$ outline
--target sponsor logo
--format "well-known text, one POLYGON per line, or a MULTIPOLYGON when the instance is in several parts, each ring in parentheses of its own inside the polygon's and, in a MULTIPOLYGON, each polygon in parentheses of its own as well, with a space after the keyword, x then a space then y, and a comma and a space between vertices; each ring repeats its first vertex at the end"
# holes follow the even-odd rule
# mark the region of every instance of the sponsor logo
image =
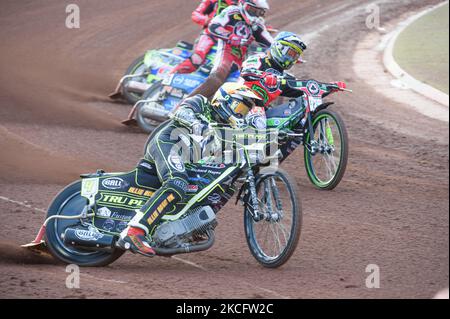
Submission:
MULTIPOLYGON (((208 174, 213 175, 219 175, 223 173, 222 171, 218 170, 217 171, 209 169, 197 168, 193 168, 189 170, 191 171, 198 174, 204 175, 208 174)), ((203 164, 202 167, 204 167, 203 164)))
POLYGON ((98 208, 97 215, 97 216, 102 217, 110 217, 112 213, 107 207, 103 207, 99 209, 98 208))
POLYGON ((313 95, 317 95, 320 91, 320 87, 318 83, 318 82, 311 80, 309 81, 308 81, 306 86, 309 92, 313 95))
POLYGON ((268 93, 262 88, 259 86, 255 84, 253 84, 251 89, 256 92, 256 94, 260 96, 264 101, 264 103, 267 103, 269 99, 268 93))
POLYGON ((188 190, 187 189, 187 183, 184 181, 179 179, 175 179, 173 182, 174 184, 184 191, 188 190))
POLYGON ((197 177, 189 178, 189 181, 196 182, 200 182, 205 184, 209 184, 211 181, 208 179, 198 176, 197 177))
POLYGON ((147 220, 148 224, 150 225, 154 224, 153 223, 169 204, 174 200, 175 200, 175 196, 172 194, 170 194, 158 207, 150 216, 147 220))
POLYGON ((128 223, 129 222, 125 222, 123 221, 119 223, 118 224, 116 228, 116 229, 118 232, 122 232, 126 227, 127 229, 128 223))
POLYGON ((184 164, 183 163, 180 157, 175 155, 169 155, 168 160, 169 166, 179 172, 184 172, 185 170, 184 164))
POLYGON ((187 188, 187 192, 190 193, 195 193, 198 191, 199 187, 196 185, 188 185, 187 188))
POLYGON ((142 196, 150 197, 152 196, 154 192, 152 191, 142 189, 134 187, 130 187, 128 190, 128 193, 134 194, 142 196))
POLYGON ((179 86, 183 85, 184 81, 184 78, 181 76, 175 76, 173 79, 173 84, 176 85, 181 85, 179 86))
POLYGON ((208 197, 208 201, 209 201, 213 204, 218 204, 221 200, 221 196, 219 194, 215 193, 209 196, 208 197))
POLYGON ((105 188, 115 190, 119 189, 124 188, 127 184, 123 179, 115 177, 111 177, 113 178, 108 178, 102 181, 102 184, 105 188))
POLYGON ((89 230, 78 229, 76 230, 75 231, 75 235, 78 239, 88 241, 95 241, 103 237, 104 235, 98 232, 91 231, 89 230))
POLYGON ((131 216, 123 214, 120 214, 116 212, 112 214, 111 217, 112 218, 124 221, 129 221, 133 218, 131 216))
POLYGON ((97 202, 100 204, 104 204, 108 205, 108 204, 124 206, 132 208, 138 208, 142 207, 145 203, 145 200, 131 198, 126 196, 113 195, 107 194, 102 194, 102 195, 101 199, 97 202))
POLYGON ((251 32, 250 28, 248 26, 245 22, 238 22, 235 27, 234 29, 234 33, 238 36, 246 39, 250 38, 251 32))
POLYGON ((115 223, 112 219, 108 219, 103 223, 102 227, 104 230, 109 231, 113 230, 115 227, 115 223))

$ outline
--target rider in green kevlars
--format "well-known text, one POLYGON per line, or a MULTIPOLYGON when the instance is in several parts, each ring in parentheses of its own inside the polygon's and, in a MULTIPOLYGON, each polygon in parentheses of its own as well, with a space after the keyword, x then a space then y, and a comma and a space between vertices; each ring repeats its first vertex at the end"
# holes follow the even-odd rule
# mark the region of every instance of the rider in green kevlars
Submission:
POLYGON ((182 151, 188 149, 189 135, 202 136, 211 122, 228 124, 234 128, 241 128, 247 125, 244 117, 250 113, 252 123, 260 123, 266 119, 257 120, 258 112, 251 112, 260 97, 244 85, 235 83, 227 83, 220 88, 220 92, 211 104, 202 95, 197 95, 184 101, 173 115, 170 122, 161 129, 149 143, 146 149, 145 158, 155 164, 162 186, 136 213, 135 217, 129 222, 128 227, 119 235, 118 246, 146 256, 152 256, 156 253, 147 240, 147 236, 152 233, 163 216, 174 209, 177 203, 182 202, 185 198, 188 185, 188 175, 184 164, 187 157, 182 151))

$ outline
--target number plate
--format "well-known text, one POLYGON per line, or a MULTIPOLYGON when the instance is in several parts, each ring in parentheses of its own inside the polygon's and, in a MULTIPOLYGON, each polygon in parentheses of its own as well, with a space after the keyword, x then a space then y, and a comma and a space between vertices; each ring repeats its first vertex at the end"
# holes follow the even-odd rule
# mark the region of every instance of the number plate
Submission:
POLYGON ((310 111, 312 111, 312 112, 316 110, 319 105, 323 104, 323 99, 320 97, 315 97, 309 96, 308 99, 309 101, 310 111))

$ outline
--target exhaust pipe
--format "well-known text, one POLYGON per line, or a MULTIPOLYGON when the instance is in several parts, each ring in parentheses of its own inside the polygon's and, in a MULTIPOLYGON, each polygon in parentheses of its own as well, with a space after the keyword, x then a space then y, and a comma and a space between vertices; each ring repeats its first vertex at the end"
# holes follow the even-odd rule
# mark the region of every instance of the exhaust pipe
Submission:
POLYGON ((111 235, 97 232, 86 229, 74 228, 67 228, 63 235, 62 234, 64 244, 83 249, 90 250, 101 251, 99 250, 109 251, 113 250, 115 246, 115 237, 111 235))
POLYGON ((190 253, 194 252, 198 252, 207 250, 212 247, 215 241, 215 238, 214 231, 210 230, 208 232, 207 230, 208 239, 205 241, 198 244, 191 245, 187 245, 183 247, 171 248, 153 248, 157 255, 169 257, 173 255, 190 253))
POLYGON ((145 72, 141 74, 136 74, 126 75, 121 78, 117 86, 116 87, 115 91, 108 95, 112 99, 117 99, 121 97, 122 95, 121 89, 124 81, 131 78, 148 76, 151 73, 147 72, 145 72))
POLYGON ((151 87, 152 85, 147 83, 136 81, 128 81, 125 85, 128 91, 136 93, 143 93, 147 91, 147 89, 151 87))
POLYGON ((169 117, 170 111, 161 108, 161 105, 154 102, 145 105, 141 108, 142 116, 159 122, 163 122, 167 120, 169 117))

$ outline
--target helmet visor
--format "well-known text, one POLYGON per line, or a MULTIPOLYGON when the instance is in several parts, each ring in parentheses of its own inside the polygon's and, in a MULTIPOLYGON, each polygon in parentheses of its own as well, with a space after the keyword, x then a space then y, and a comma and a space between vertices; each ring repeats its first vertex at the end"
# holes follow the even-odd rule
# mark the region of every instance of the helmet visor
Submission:
POLYGON ((266 9, 256 7, 249 4, 247 4, 245 10, 246 8, 247 13, 252 16, 257 17, 264 17, 266 13, 266 9))

